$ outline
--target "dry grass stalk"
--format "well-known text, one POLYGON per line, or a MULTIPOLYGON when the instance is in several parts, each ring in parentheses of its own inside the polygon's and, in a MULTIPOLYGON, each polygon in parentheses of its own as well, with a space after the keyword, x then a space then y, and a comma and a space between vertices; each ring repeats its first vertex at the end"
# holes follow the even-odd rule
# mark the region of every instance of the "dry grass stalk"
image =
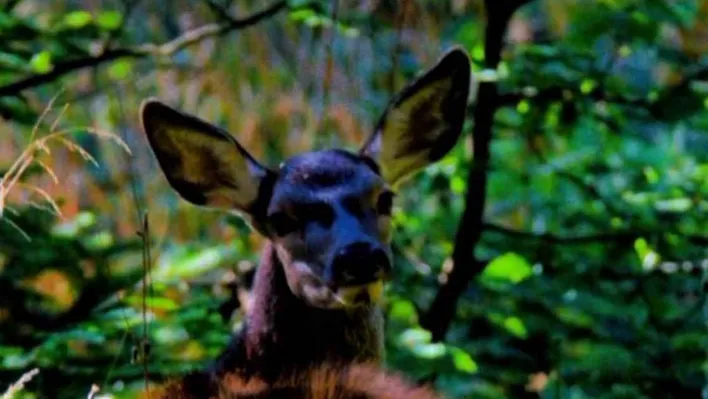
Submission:
POLYGON ((25 373, 14 383, 8 387, 8 388, 2 396, 2 399, 10 399, 16 394, 20 391, 24 389, 24 385, 30 382, 32 378, 38 374, 40 369, 35 368, 25 373))
POLYGON ((117 144, 129 154, 130 150, 126 143, 117 135, 110 132, 89 128, 58 129, 58 125, 69 105, 65 105, 51 125, 47 135, 39 136, 40 126, 52 108, 59 94, 57 94, 49 103, 39 117, 32 130, 29 144, 0 179, 0 222, 4 222, 17 229, 25 238, 30 239, 16 224, 5 216, 5 211, 9 210, 7 199, 12 189, 23 189, 32 194, 39 196, 50 205, 45 207, 31 201, 31 205, 50 211, 58 216, 63 217, 57 203, 45 190, 32 184, 20 181, 30 166, 37 165, 50 176, 54 184, 58 184, 59 180, 56 174, 46 162, 39 158, 43 155, 51 156, 50 144, 59 144, 69 150, 77 153, 86 161, 98 167, 96 160, 82 147, 70 140, 69 136, 74 133, 81 132, 86 132, 103 139, 111 140, 117 144))

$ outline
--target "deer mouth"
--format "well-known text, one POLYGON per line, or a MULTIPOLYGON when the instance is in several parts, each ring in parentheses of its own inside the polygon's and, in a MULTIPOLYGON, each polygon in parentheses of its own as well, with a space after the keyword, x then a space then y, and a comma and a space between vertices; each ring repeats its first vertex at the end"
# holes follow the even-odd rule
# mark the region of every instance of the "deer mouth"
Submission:
POLYGON ((379 279, 357 285, 334 285, 328 284, 312 270, 308 264, 303 262, 293 262, 286 270, 287 280, 292 292, 312 306, 327 309, 335 309, 352 308, 379 303, 383 295, 384 279, 379 279))
POLYGON ((374 281, 366 284, 351 286, 331 287, 319 281, 315 283, 306 283, 302 285, 302 296, 313 305, 322 308, 334 309, 353 308, 363 306, 369 306, 373 304, 379 303, 383 295, 383 280, 374 281))
POLYGON ((383 280, 377 280, 363 285, 339 287, 334 293, 335 295, 335 299, 345 306, 351 306, 366 305, 380 302, 383 292, 383 280))

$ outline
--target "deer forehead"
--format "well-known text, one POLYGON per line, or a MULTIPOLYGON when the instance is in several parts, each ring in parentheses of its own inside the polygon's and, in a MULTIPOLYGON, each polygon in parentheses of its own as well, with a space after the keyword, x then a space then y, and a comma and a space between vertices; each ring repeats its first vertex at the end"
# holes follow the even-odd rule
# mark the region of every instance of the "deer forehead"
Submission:
POLYGON ((325 150, 310 152, 298 155, 289 159, 282 164, 274 187, 270 210, 285 207, 290 204, 316 202, 335 202, 342 199, 359 197, 364 198, 374 194, 384 188, 384 182, 374 164, 365 158, 350 153, 343 150, 325 150))

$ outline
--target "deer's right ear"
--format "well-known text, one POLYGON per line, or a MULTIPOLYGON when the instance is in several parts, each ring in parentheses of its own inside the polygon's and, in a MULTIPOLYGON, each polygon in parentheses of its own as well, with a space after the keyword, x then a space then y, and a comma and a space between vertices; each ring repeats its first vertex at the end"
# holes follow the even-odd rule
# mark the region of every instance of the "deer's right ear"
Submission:
POLYGON ((196 205, 235 210, 252 214, 258 201, 262 201, 262 185, 272 181, 275 173, 260 164, 233 138, 225 131, 205 121, 172 108, 153 98, 142 101, 140 112, 141 122, 151 148, 170 185, 186 200, 196 205))
POLYGON ((359 153, 376 161, 385 180, 395 188, 401 181, 430 164, 439 160, 449 152, 457 142, 461 134, 465 117, 471 74, 470 60, 466 52, 460 48, 454 48, 448 52, 431 68, 398 93, 381 117, 376 129, 363 146, 359 153))

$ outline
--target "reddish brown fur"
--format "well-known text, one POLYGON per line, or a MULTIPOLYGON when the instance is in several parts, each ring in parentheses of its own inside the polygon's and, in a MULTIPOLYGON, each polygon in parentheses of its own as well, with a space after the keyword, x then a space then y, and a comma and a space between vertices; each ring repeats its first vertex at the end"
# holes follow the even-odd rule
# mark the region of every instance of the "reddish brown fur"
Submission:
POLYGON ((269 384, 255 377, 247 378, 235 373, 230 373, 224 376, 213 394, 191 393, 189 387, 185 387, 183 381, 174 381, 154 390, 149 395, 143 395, 143 398, 156 399, 275 399, 283 398, 298 399, 441 399, 442 397, 427 387, 416 386, 402 376, 382 369, 372 364, 361 363, 344 367, 339 367, 328 365, 315 368, 269 384))

